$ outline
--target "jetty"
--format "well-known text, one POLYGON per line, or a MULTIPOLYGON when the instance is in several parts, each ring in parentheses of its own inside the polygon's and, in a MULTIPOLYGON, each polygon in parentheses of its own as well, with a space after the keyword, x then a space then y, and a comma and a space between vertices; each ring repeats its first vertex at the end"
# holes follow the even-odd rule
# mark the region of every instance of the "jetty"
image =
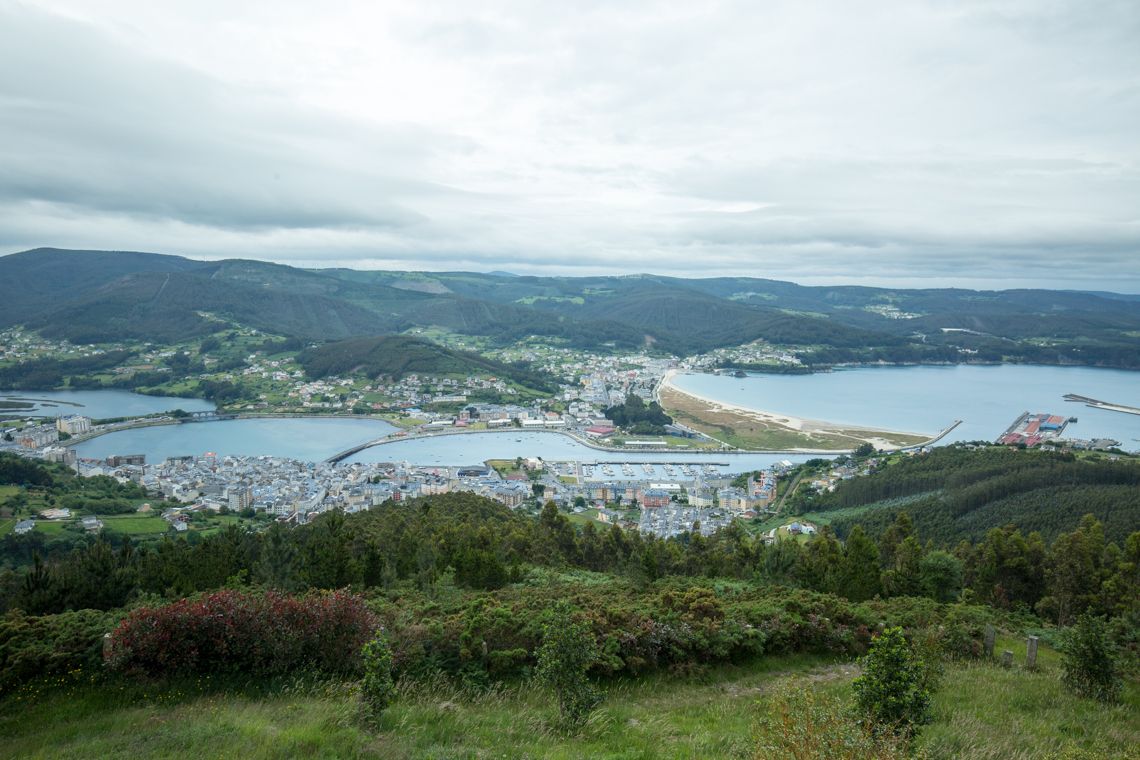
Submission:
POLYGON ((1104 401, 1094 399, 1076 394, 1066 394, 1062 397, 1067 401, 1082 403, 1089 407, 1130 414, 1140 415, 1140 409, 1104 401))

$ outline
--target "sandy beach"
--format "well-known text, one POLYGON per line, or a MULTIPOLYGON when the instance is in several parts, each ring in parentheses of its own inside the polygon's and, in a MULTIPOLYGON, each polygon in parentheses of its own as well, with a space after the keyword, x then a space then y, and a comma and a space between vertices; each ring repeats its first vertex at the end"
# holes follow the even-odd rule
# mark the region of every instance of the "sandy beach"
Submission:
POLYGON ((870 443, 878 449, 891 450, 932 438, 934 434, 887 430, 862 426, 836 423, 751 408, 714 399, 680 388, 672 379, 685 370, 668 370, 659 386, 658 393, 665 391, 675 393, 706 404, 714 414, 729 414, 769 426, 799 433, 809 437, 838 435, 870 443), (911 440, 901 444, 897 439, 891 440, 894 436, 901 436, 911 440))

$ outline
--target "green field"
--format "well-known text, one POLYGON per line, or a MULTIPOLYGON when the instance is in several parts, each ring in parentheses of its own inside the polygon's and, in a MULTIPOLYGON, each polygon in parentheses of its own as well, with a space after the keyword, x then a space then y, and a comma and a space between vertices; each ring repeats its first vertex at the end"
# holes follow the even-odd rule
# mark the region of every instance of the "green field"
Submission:
POLYGON ((101 518, 106 528, 112 528, 118 531, 135 535, 144 534, 163 533, 169 530, 170 525, 159 517, 141 517, 128 515, 126 516, 114 516, 101 518))
MULTIPOLYGON (((581 729, 568 735, 555 726, 556 708, 549 695, 528 681, 469 688, 438 680, 401 682, 397 701, 384 715, 379 732, 364 731, 358 723, 355 684, 302 676, 273 684, 215 677, 164 683, 128 681, 91 682, 103 677, 76 672, 57 681, 28 684, 0 701, 6 720, 0 723, 0 756, 17 758, 301 758, 689 758, 751 758, 751 732, 769 693, 788 677, 845 700, 858 669, 848 660, 805 655, 773 657, 712 669, 696 680, 663 674, 602 682, 609 696, 581 729)), ((1036 672, 981 663, 950 665, 934 703, 935 722, 922 730, 918 744, 931 758, 964 760, 1052 758, 1060 750, 1103 745, 1108 757, 1120 757, 1140 740, 1140 687, 1130 681, 1120 705, 1106 706, 1071 696, 1061 689, 1056 653, 1043 647, 1036 672)), ((998 637, 997 649, 1013 648, 1016 662, 1025 657, 1021 639, 998 637)))

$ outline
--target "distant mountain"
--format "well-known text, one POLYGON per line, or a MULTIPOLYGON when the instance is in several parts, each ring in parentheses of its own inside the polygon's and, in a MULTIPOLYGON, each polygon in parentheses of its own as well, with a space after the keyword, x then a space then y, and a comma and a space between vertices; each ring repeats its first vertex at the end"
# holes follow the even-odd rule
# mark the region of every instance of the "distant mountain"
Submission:
POLYGON ((106 342, 126 339, 155 340, 170 343, 219 331, 218 322, 200 314, 205 313, 240 322, 270 333, 326 339, 387 332, 404 328, 408 324, 399 318, 381 316, 375 312, 339 299, 318 295, 305 295, 245 285, 186 272, 148 272, 125 275, 88 293, 21 321, 29 328, 41 330, 46 337, 80 343, 106 342))
POLYGON ((0 258, 0 326, 23 324, 76 342, 130 338, 176 341, 219 329, 217 319, 243 323, 271 333, 324 341, 402 332, 411 327, 432 327, 455 333, 484 337, 503 346, 536 335, 560 339, 575 347, 634 349, 651 345, 666 352, 686 354, 763 339, 772 343, 816 346, 823 362, 896 361, 1019 361, 1140 368, 1140 296, 1040 290, 895 289, 851 286, 811 287, 761 278, 688 279, 650 275, 583 277, 532 277, 507 273, 362 271, 346 269, 309 270, 250 260, 198 262, 181 257, 144 253, 37 249, 0 258))
POLYGON ((88 293, 127 274, 143 271, 166 272, 188 271, 201 264, 182 257, 138 252, 76 251, 47 248, 40 248, 0 257, 0 326, 19 323, 30 314, 35 314, 88 293))
POLYGON ((549 392, 556 390, 549 375, 532 372, 513 365, 489 359, 474 353, 454 351, 424 340, 402 335, 390 335, 377 337, 344 340, 305 350, 296 359, 308 376, 315 379, 361 373, 371 377, 384 377, 397 381, 411 374, 434 376, 450 374, 469 375, 493 375, 505 380, 513 381, 531 389, 549 392))

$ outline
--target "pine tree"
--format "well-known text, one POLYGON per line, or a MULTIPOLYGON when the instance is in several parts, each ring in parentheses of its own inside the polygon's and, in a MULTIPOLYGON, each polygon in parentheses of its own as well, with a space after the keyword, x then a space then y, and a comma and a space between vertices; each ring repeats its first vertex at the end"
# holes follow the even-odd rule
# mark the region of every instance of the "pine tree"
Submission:
POLYGON ((300 555, 292 534, 280 524, 275 522, 264 534, 264 541, 261 552, 261 558, 257 568, 258 574, 263 583, 270 588, 286 592, 292 591, 296 586, 296 579, 300 566, 300 555))
POLYGON ((854 602, 866 601, 882 594, 883 590, 880 567, 878 563, 879 550, 872 539, 866 536, 861 526, 856 525, 846 542, 842 564, 839 574, 839 587, 845 597, 854 602))

